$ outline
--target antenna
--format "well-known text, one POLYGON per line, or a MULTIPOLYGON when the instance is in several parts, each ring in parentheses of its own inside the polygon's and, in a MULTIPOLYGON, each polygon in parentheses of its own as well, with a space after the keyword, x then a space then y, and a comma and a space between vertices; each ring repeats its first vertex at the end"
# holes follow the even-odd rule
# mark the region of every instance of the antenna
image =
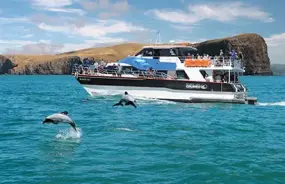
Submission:
POLYGON ((160 44, 161 42, 160 31, 158 31, 156 35, 157 35, 156 38, 155 44, 160 44))

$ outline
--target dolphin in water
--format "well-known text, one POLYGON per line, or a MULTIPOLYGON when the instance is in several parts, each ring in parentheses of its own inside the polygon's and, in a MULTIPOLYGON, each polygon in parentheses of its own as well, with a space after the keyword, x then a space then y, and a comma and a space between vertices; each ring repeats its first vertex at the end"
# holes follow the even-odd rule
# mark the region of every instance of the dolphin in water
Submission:
POLYGON ((66 123, 70 124, 73 129, 77 132, 75 122, 68 116, 68 112, 67 111, 63 111, 65 112, 62 112, 50 115, 51 116, 46 117, 44 121, 43 120, 43 124, 48 123, 57 124, 62 123, 66 123))
POLYGON ((125 105, 123 104, 124 102, 127 107, 127 105, 131 105, 136 108, 137 108, 136 103, 135 105, 136 101, 133 96, 129 95, 128 92, 125 92, 123 96, 122 94, 122 99, 117 103, 113 105, 113 107, 116 106, 120 106, 118 105, 123 106, 125 105))

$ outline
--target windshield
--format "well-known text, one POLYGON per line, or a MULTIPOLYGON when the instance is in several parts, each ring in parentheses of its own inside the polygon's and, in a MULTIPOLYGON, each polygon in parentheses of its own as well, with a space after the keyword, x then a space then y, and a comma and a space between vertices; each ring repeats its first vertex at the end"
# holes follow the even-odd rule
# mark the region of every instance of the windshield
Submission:
POLYGON ((179 49, 180 53, 181 56, 185 56, 196 55, 197 54, 197 50, 196 50, 193 48, 181 48, 179 49))

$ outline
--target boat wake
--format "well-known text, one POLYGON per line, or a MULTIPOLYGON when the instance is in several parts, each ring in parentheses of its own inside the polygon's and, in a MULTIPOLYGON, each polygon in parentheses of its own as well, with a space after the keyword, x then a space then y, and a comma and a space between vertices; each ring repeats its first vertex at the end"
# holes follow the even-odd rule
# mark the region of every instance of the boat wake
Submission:
MULTIPOLYGON (((135 95, 130 92, 131 95, 137 100, 138 104, 151 104, 176 104, 176 102, 172 101, 165 100, 161 100, 153 98, 149 98, 135 95)), ((108 96, 116 97, 120 97, 123 93, 124 92, 120 92, 111 90, 100 90, 100 91, 96 93, 96 95, 94 95, 94 94, 89 96, 90 99, 107 98, 108 98, 108 96)), ((90 95, 92 92, 89 92, 90 95)), ((145 93, 144 91, 143 93, 145 93)))
POLYGON ((107 90, 102 90, 95 92, 88 90, 87 90, 91 97, 98 96, 115 96, 122 95, 122 93, 117 91, 107 90))
POLYGON ((259 106, 285 106, 285 101, 283 101, 279 102, 267 103, 258 103, 259 106))
POLYGON ((70 129, 66 129, 62 131, 61 129, 56 136, 57 139, 62 140, 70 140, 77 139, 77 140, 81 138, 82 134, 81 128, 77 128, 77 132, 78 131, 77 133, 73 128, 68 128, 70 129))
POLYGON ((165 100, 161 100, 152 98, 138 97, 136 97, 137 101, 139 100, 139 103, 142 104, 147 104, 151 103, 158 104, 176 104, 176 102, 172 101, 165 100))

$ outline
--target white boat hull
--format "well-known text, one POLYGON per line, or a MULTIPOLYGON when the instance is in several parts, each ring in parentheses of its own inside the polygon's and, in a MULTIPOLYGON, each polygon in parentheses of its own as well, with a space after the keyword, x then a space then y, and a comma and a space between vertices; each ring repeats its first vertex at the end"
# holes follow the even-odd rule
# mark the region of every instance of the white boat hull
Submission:
POLYGON ((241 92, 240 93, 232 92, 224 92, 202 91, 196 91, 176 90, 164 88, 142 87, 119 86, 89 85, 82 85, 86 91, 92 96, 111 95, 122 95, 126 91, 133 96, 137 98, 157 99, 174 101, 187 102, 219 102, 240 103, 245 103, 245 93, 241 92), (237 100, 236 95, 243 96, 238 99, 237 100))

